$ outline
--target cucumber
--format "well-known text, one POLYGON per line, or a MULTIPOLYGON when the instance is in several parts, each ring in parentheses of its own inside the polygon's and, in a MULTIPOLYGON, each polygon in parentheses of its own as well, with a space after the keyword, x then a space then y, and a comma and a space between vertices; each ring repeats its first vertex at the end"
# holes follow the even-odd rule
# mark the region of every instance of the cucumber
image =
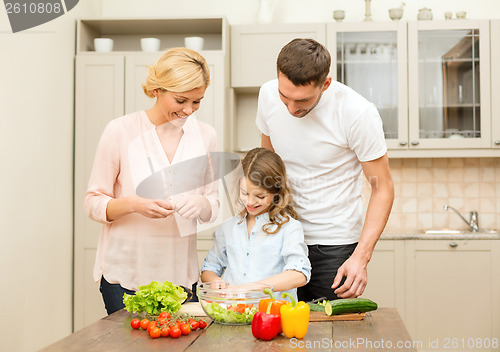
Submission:
POLYGON ((307 304, 309 305, 311 311, 316 311, 323 312, 325 311, 325 307, 323 305, 315 303, 308 302, 307 304))
POLYGON ((333 311, 333 308, 330 302, 326 302, 326 303, 324 307, 325 314, 331 316, 333 311))
POLYGON ((325 313, 329 315, 345 314, 350 313, 361 313, 376 310, 378 306, 376 303, 366 298, 352 298, 350 299, 341 299, 333 300, 328 302, 331 306, 331 312, 332 313, 328 314, 325 308, 325 313))

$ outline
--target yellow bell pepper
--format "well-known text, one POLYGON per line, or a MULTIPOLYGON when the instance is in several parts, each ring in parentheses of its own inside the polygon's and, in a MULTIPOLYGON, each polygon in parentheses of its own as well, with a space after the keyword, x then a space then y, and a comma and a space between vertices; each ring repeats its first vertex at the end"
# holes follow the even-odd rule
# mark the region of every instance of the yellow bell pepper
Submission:
POLYGON ((306 334, 308 329, 309 323, 310 307, 305 302, 301 301, 297 303, 294 298, 290 293, 286 292, 282 294, 283 299, 288 296, 291 301, 291 305, 285 305, 281 306, 280 310, 282 323, 282 330, 284 335, 288 338, 296 337, 297 338, 303 338, 306 334))

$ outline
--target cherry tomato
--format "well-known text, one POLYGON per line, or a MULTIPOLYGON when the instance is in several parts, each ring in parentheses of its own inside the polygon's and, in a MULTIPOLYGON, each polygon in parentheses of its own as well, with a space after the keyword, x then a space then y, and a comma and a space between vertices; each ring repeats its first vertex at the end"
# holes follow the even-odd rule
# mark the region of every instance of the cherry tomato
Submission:
POLYGON ((137 330, 138 329, 140 328, 140 320, 136 318, 131 320, 130 324, 132 328, 137 330))
POLYGON ((204 329, 207 325, 207 322, 203 320, 199 320, 199 327, 200 329, 204 329))
POLYGON ((192 330, 197 330, 199 327, 199 322, 193 319, 190 319, 188 320, 192 330))
POLYGON ((180 324, 180 328, 182 335, 187 335, 191 332, 191 328, 189 324, 185 322, 184 322, 180 324))
POLYGON ((170 329, 168 327, 164 327, 160 329, 161 331, 161 336, 164 337, 168 337, 170 333, 170 329))
POLYGON ((175 338, 177 338, 181 336, 181 332, 180 328, 176 326, 172 326, 170 329, 169 333, 170 337, 175 338))
POLYGON ((157 327, 157 323, 156 321, 153 321, 149 322, 147 329, 147 330, 149 333, 151 329, 155 327, 157 327))
POLYGON ((169 320, 171 318, 171 314, 168 312, 164 311, 159 314, 158 319, 163 320, 169 320))
POLYGON ((155 326, 153 326, 149 331, 149 335, 153 338, 159 338, 161 336, 161 332, 159 328, 155 326))
POLYGON ((141 329, 146 330, 147 330, 148 326, 150 322, 148 319, 143 319, 140 321, 140 325, 141 329))

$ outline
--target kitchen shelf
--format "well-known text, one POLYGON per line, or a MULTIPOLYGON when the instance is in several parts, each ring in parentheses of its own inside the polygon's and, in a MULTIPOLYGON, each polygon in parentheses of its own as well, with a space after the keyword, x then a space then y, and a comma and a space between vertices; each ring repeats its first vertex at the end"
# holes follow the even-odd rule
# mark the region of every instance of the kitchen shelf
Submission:
POLYGON ((424 64, 429 63, 427 64, 444 63, 469 63, 474 62, 479 63, 481 59, 477 58, 473 58, 475 59, 469 58, 460 58, 462 59, 453 58, 447 59, 449 58, 437 58, 435 59, 420 59, 418 60, 419 64, 424 64))
POLYGON ((337 60, 337 66, 341 66, 343 64, 359 64, 363 65, 370 64, 376 64, 374 65, 382 64, 386 65, 388 64, 392 64, 396 65, 397 64, 396 60, 388 60, 384 61, 380 60, 337 60))
POLYGON ((206 50, 226 50, 225 37, 228 36, 228 25, 224 17, 219 18, 211 17, 209 18, 162 18, 140 19, 80 19, 77 23, 77 53, 90 51, 94 51, 93 42, 94 38, 106 37, 114 40, 114 50, 119 52, 140 51, 140 39, 146 37, 155 37, 160 39, 162 51, 167 48, 180 46, 184 46, 184 37, 189 36, 202 36, 205 40, 204 46, 206 50))
POLYGON ((420 109, 437 109, 441 110, 445 108, 452 109, 472 108, 478 108, 482 105, 478 103, 474 104, 470 103, 461 103, 463 104, 459 104, 447 105, 445 106, 441 104, 442 105, 429 104, 420 106, 420 109))

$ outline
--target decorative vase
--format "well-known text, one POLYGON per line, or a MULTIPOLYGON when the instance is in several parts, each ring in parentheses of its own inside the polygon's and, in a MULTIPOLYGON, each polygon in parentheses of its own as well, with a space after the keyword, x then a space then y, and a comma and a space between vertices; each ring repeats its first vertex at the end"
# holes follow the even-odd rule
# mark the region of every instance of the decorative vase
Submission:
POLYGON ((371 16, 371 0, 365 0, 366 4, 365 18, 364 21, 373 21, 372 17, 371 16))
POLYGON ((273 19, 273 14, 275 2, 277 0, 259 0, 259 7, 257 17, 257 22, 263 24, 267 23, 271 23, 273 19))

